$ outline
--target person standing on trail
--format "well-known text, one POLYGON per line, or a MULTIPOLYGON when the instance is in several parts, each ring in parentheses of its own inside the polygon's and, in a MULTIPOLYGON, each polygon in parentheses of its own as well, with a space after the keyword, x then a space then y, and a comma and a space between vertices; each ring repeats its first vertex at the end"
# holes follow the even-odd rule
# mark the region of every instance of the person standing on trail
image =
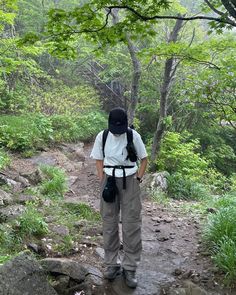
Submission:
POLYGON ((139 133, 132 129, 128 128, 128 120, 126 111, 121 108, 116 108, 110 111, 108 122, 108 130, 101 131, 97 136, 91 154, 91 158, 95 159, 98 176, 101 183, 101 195, 100 210, 103 222, 103 233, 106 269, 104 275, 105 278, 111 281, 115 279, 121 273, 123 267, 123 273, 126 284, 131 288, 136 288, 137 284, 136 274, 136 270, 141 254, 142 247, 141 236, 141 208, 140 185, 147 166, 147 153, 143 142, 139 133), (120 212, 121 213, 123 245, 124 255, 121 264, 118 260, 118 253, 120 248, 119 225, 120 212), (136 161, 140 161, 139 168, 136 161))

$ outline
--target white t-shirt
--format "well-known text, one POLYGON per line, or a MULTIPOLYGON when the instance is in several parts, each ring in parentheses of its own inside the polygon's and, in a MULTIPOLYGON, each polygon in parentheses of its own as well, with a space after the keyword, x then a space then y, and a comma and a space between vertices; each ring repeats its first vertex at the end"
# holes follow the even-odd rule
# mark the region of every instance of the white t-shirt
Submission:
MULTIPOLYGON (((130 166, 135 166, 132 168, 126 168, 125 170, 126 176, 132 175, 136 172, 138 168, 136 163, 126 159, 128 154, 126 149, 127 143, 127 135, 126 133, 116 136, 109 132, 106 140, 104 152, 105 152, 105 159, 103 156, 102 144, 103 130, 97 135, 90 157, 97 160, 104 160, 104 165, 108 165, 113 166, 117 165, 130 166)), ((139 133, 132 129, 133 135, 133 143, 135 147, 137 153, 137 157, 140 159, 147 157, 146 149, 139 133)), ((123 169, 115 169, 115 177, 123 177, 123 169)), ((104 172, 108 175, 112 175, 113 168, 104 168, 104 172)))

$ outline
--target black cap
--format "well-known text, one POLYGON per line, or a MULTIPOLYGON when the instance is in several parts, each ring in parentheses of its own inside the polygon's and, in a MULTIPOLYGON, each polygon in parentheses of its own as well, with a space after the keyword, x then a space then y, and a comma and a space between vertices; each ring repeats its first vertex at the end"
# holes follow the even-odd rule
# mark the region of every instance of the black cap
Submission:
POLYGON ((116 134, 122 134, 126 132, 128 128, 128 122, 127 115, 126 111, 122 108, 118 107, 119 108, 115 108, 110 111, 108 122, 108 128, 111 133, 116 134))

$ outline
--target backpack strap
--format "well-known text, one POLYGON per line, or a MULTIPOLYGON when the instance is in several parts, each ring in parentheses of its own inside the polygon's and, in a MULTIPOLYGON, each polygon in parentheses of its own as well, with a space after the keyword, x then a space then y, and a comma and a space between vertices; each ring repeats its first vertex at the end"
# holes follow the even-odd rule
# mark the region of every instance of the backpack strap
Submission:
POLYGON ((105 148, 105 145, 106 141, 109 131, 110 130, 106 129, 103 131, 102 142, 102 146, 103 156, 105 159, 105 150, 104 152, 105 148))
MULTIPOLYGON (((110 130, 106 129, 103 131, 102 142, 102 146, 103 156, 105 159, 105 147, 106 141, 109 131, 110 130)), ((133 132, 131 128, 128 128, 126 133, 127 137, 127 144, 132 144, 133 142, 133 132)))
POLYGON ((133 132, 131 128, 128 128, 126 133, 127 135, 127 144, 129 144, 133 143, 133 132))

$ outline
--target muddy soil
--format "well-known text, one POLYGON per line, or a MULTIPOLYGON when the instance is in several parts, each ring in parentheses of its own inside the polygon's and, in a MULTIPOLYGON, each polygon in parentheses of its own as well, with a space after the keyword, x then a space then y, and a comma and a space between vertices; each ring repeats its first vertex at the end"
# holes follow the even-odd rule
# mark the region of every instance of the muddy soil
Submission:
MULTIPOLYGON (((134 290, 128 288, 124 283, 122 276, 118 277, 112 283, 104 281, 104 289, 103 293, 97 293, 103 295, 124 295, 128 294, 141 295, 188 294, 231 295, 236 295, 236 290, 231 290, 223 287, 222 282, 223 275, 214 267, 206 250, 201 243, 201 227, 205 220, 197 216, 184 214, 181 210, 180 202, 174 201, 165 206, 153 202, 149 197, 145 197, 143 200, 142 221, 143 219, 142 232, 143 246, 142 259, 137 271, 138 287, 134 290), (184 293, 181 287, 187 282, 193 282, 195 287, 198 286, 202 289, 184 293)), ((89 158, 91 148, 91 144, 84 147, 85 156, 83 164, 66 169, 69 179, 70 189, 65 198, 75 198, 88 203, 97 210, 99 210, 99 192, 100 186, 96 174, 95 161, 89 158)), ((91 264, 99 268, 103 271, 102 248, 101 240, 90 247, 85 248, 82 255, 75 255, 71 257, 84 263, 91 264)), ((59 165, 65 168, 66 160, 64 159, 59 165)), ((22 161, 14 163, 22 166, 22 161)), ((27 161, 27 165, 30 165, 30 161, 27 161)), ((120 254, 122 257, 122 248, 120 254)))

